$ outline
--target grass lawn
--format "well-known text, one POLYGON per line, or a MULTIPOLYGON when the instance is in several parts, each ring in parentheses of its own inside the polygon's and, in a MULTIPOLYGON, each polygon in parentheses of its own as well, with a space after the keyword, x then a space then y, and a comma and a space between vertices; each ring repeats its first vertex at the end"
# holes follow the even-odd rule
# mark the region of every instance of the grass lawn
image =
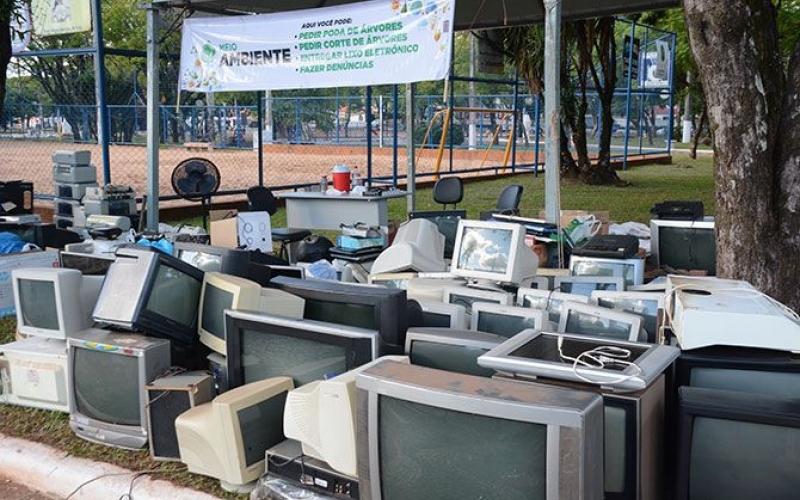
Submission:
MULTIPOLYGON (((706 155, 693 160, 683 156, 675 156, 673 165, 655 165, 635 167, 619 173, 620 177, 631 184, 627 187, 586 186, 566 180, 561 183, 562 209, 600 210, 608 211, 612 222, 638 221, 646 224, 650 217, 649 210, 656 203, 666 200, 702 200, 707 214, 713 214, 713 189, 712 158, 706 155)), ((218 487, 218 481, 185 472, 182 464, 173 462, 153 462, 146 450, 132 452, 89 443, 74 436, 69 428, 67 414, 4 405, 0 405, 0 432, 9 436, 24 438, 53 446, 74 456, 111 463, 132 470, 159 469, 157 477, 228 499, 246 499, 246 495, 236 495, 224 492, 218 487)), ((522 216, 536 217, 544 207, 544 175, 535 176, 529 173, 510 178, 467 183, 465 187, 464 201, 458 207, 467 210, 470 217, 477 217, 480 211, 493 208, 502 188, 512 182, 524 185, 524 193, 521 205, 522 216)), ((0 319, 0 344, 12 341, 16 326, 14 318, 0 319)), ((393 200, 390 204, 390 218, 399 221, 406 220, 406 204, 402 201, 393 200)), ((436 209, 429 187, 418 191, 418 209, 436 209)), ((285 210, 280 210, 272 222, 275 227, 285 226, 285 210)), ((190 222, 199 224, 199 218, 190 222)))

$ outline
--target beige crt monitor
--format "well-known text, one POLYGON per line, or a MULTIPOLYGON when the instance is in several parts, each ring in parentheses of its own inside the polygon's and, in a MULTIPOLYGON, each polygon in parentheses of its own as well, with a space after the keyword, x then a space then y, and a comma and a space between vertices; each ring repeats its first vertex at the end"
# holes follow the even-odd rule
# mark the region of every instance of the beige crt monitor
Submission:
POLYGON ((245 385, 221 394, 211 402, 193 408, 180 415, 175 422, 181 461, 187 465, 188 471, 220 479, 223 490, 232 491, 246 491, 253 488, 250 484, 258 479, 265 471, 265 451, 284 440, 282 422, 287 393, 294 387, 290 377, 274 377, 245 385))
POLYGON ((356 404, 355 394, 356 390, 355 380, 359 373, 381 361, 390 360, 406 364, 410 362, 408 356, 384 356, 331 379, 314 381, 291 391, 287 398, 284 416, 284 432, 287 438, 294 439, 301 443, 303 453, 328 463, 331 468, 341 473, 353 476, 357 476, 356 443, 356 424, 355 420, 356 404))

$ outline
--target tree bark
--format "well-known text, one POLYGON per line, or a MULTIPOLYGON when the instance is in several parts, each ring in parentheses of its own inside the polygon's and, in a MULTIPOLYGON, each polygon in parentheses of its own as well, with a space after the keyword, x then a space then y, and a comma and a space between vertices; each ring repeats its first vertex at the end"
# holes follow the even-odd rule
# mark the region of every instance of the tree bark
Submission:
POLYGON ((796 310, 800 309, 800 189, 800 94, 800 70, 797 66, 798 50, 796 46, 788 78, 784 73, 778 35, 776 9, 771 0, 684 0, 685 16, 691 47, 705 91, 715 153, 715 206, 717 241, 717 274, 722 277, 746 280, 762 291, 796 310))
POLYGON ((0 121, 4 113, 4 105, 6 93, 6 87, 7 79, 6 72, 12 56, 11 37, 11 29, 10 25, 11 17, 11 9, 6 10, 5 4, 0 13, 0 121))

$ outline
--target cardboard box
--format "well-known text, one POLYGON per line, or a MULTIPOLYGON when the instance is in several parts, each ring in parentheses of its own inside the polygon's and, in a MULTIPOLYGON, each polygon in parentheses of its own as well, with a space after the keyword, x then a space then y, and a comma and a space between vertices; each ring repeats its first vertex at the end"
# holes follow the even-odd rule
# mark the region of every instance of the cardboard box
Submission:
POLYGON ((251 251, 257 249, 267 253, 273 253, 270 217, 267 212, 245 212, 239 213, 235 210, 211 211, 209 229, 212 245, 221 247, 234 248, 244 246, 251 251))
POLYGON ((38 251, 24 252, 9 254, 0 254, 0 317, 3 317, 15 314, 15 307, 12 282, 11 271, 15 269, 27 267, 57 267, 59 262, 57 250, 49 250, 45 251, 38 251))

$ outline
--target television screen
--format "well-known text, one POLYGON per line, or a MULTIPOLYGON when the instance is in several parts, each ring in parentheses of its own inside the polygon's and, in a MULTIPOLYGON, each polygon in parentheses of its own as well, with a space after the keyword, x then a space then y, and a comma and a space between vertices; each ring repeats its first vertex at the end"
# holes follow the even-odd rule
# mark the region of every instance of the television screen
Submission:
POLYGON ((327 344, 305 339, 244 329, 241 336, 243 358, 242 365, 244 384, 277 376, 288 376, 294 379, 295 388, 312 381, 343 373, 347 370, 347 352, 344 346, 327 344))
POLYGON ((225 320, 223 312, 226 309, 233 309, 234 294, 213 285, 207 284, 205 290, 204 301, 202 307, 202 312, 201 325, 204 330, 221 339, 225 339, 225 320))
POLYGON ((439 408, 384 396, 379 398, 379 427, 380 438, 381 488, 384 498, 417 500, 422 490, 427 498, 462 500, 468 498, 496 498, 506 500, 545 499, 547 489, 547 425, 510 420, 439 408))
POLYGON ((559 323, 562 309, 565 301, 584 303, 588 304, 589 297, 582 295, 576 295, 537 289, 519 289, 517 295, 517 305, 522 307, 546 310, 548 313, 548 319, 556 325, 559 323))
POLYGON ((189 250, 183 250, 178 253, 178 257, 183 261, 192 265, 206 272, 220 272, 222 264, 222 256, 218 254, 189 250))
POLYGON ((507 337, 509 337, 525 329, 541 329, 541 324, 537 325, 536 318, 500 314, 489 312, 482 312, 478 317, 477 326, 476 330, 484 332, 493 333, 507 337))
MULTIPOLYGON (((626 296, 625 294, 601 294, 592 294, 596 300, 598 306, 616 310, 640 316, 643 321, 642 325, 648 335, 648 342, 655 342, 658 331, 658 319, 659 311, 664 298, 659 296, 645 297, 626 296)), ((643 294, 646 292, 638 292, 643 294)))
POLYGON ((59 321, 56 297, 55 283, 52 281, 45 281, 26 279, 19 279, 17 291, 19 295, 22 319, 24 325, 36 328, 40 328, 50 330, 59 330, 59 321))
POLYGON ((494 370, 481 367, 477 363, 477 358, 490 350, 490 348, 473 346, 450 344, 432 341, 416 340, 411 343, 410 357, 412 364, 443 370, 485 377, 490 377, 495 374, 494 370))
POLYGON ((473 303, 490 303, 504 305, 510 305, 511 299, 510 295, 504 292, 497 292, 478 290, 463 287, 458 288, 446 288, 444 294, 444 301, 451 304, 459 305, 465 308, 467 314, 472 314, 473 303))
POLYGON ((567 315, 566 322, 565 333, 571 333, 623 340, 637 340, 631 338, 632 324, 627 321, 585 313, 577 311, 570 311, 567 315))
POLYGON ((512 249, 513 230, 483 227, 465 227, 463 231, 460 250, 458 256, 457 267, 466 270, 492 273, 505 274, 509 265, 508 257, 512 249))
POLYGON ((304 318, 321 321, 370 329, 377 329, 374 307, 364 304, 353 304, 329 302, 320 300, 306 299, 304 318))
POLYGON ((304 319, 299 319, 229 310, 226 314, 227 350, 227 369, 230 389, 252 382, 278 376, 292 377, 296 388, 313 380, 325 379, 345 372, 378 357, 379 338, 377 331, 304 319))
POLYGON ((182 325, 191 326, 196 324, 199 299, 202 283, 194 277, 179 271, 167 265, 160 265, 158 269, 145 309, 182 325))
POLYGON ((433 311, 423 311, 423 326, 428 327, 438 327, 447 328, 451 326, 451 315, 444 313, 437 312, 433 311))
POLYGON ((137 426, 141 424, 139 376, 139 361, 137 357, 115 355, 104 351, 88 349, 76 349, 74 353, 73 371, 74 379, 74 402, 79 413, 94 420, 121 425, 137 426))
POLYGON ((625 289, 624 284, 624 278, 618 277, 606 277, 570 276, 568 277, 556 277, 554 285, 555 289, 561 292, 589 297, 593 291, 622 291, 625 289))
POLYGON ((256 404, 240 409, 237 413, 244 454, 245 467, 249 467, 256 463, 264 460, 264 450, 268 449, 273 443, 280 442, 286 438, 283 434, 283 415, 287 393, 283 392, 275 397, 264 400, 256 404))
POLYGON ((796 445, 800 440, 800 411, 796 399, 724 390, 689 387, 681 387, 680 392, 680 433, 678 463, 677 499, 685 500, 743 500, 757 498, 788 500, 796 498, 800 483, 797 471, 800 467, 800 456, 796 445))
POLYGON ((658 254, 660 266, 669 266, 675 269, 694 270, 706 270, 710 276, 715 275, 716 267, 716 247, 715 230, 711 229, 687 227, 669 227, 665 226, 659 228, 658 254))

